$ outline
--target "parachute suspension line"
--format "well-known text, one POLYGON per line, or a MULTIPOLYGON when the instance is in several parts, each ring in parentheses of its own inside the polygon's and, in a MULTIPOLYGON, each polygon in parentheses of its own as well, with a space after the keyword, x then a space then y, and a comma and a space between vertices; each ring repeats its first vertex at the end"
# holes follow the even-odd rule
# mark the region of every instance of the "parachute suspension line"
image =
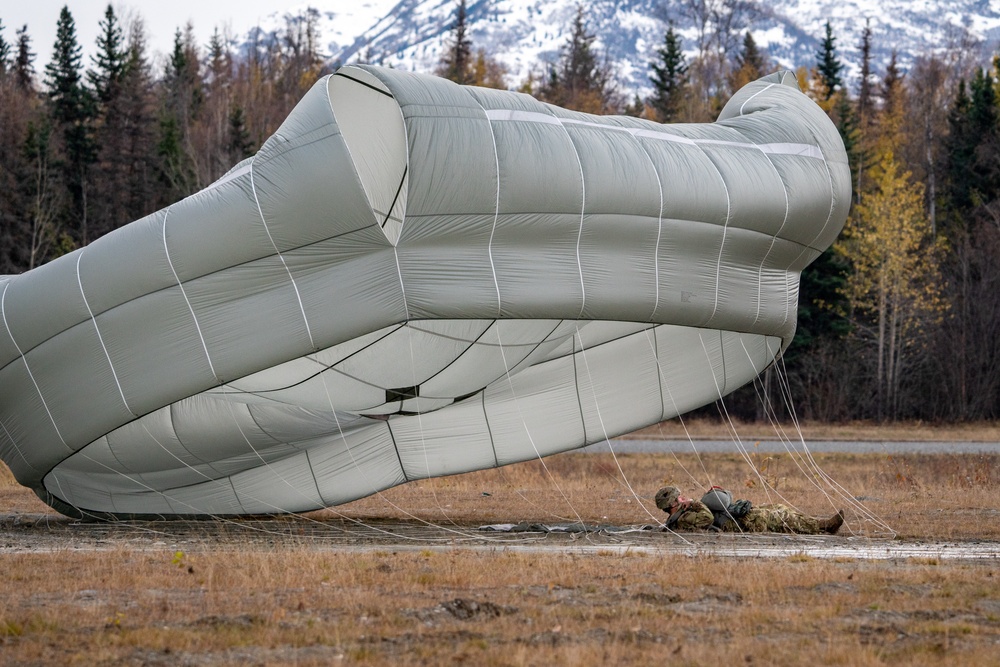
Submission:
MULTIPOLYGON (((783 358, 780 358, 781 368, 776 361, 774 366, 784 401, 792 416, 801 450, 793 448, 790 440, 779 423, 769 396, 760 392, 756 380, 754 385, 758 398, 762 403, 771 425, 786 451, 799 470, 825 497, 833 509, 839 508, 827 489, 817 483, 815 478, 823 479, 827 486, 831 490, 860 516, 894 534, 891 528, 882 520, 867 509, 822 469, 812 456, 797 421, 794 417, 794 407, 783 364, 783 358)), ((748 359, 753 364, 752 358, 741 338, 741 344, 748 359)), ((775 489, 781 499, 790 505, 794 505, 775 489)))
POLYGON ((778 375, 782 396, 796 430, 796 437, 802 443, 805 455, 813 468, 826 483, 836 490, 841 497, 848 501, 858 514, 866 519, 880 529, 894 537, 897 532, 880 517, 858 501, 840 484, 824 471, 820 467, 813 457, 811 452, 806 445, 794 407, 791 394, 791 390, 787 380, 787 370, 782 357, 781 362, 781 371, 778 375))
POLYGON ((265 231, 272 246, 287 274, 292 285, 303 320, 313 353, 318 351, 311 329, 298 286, 292 273, 283 255, 277 246, 271 233, 263 212, 255 185, 254 172, 253 168, 256 155, 249 163, 249 177, 251 188, 254 198, 255 204, 265 231))
MULTIPOLYGON (((833 509, 837 509, 837 505, 826 489, 816 482, 814 475, 821 473, 818 465, 812 466, 806 461, 802 454, 791 446, 791 442, 779 424, 769 394, 761 392, 758 382, 755 378, 754 387, 758 399, 763 407, 769 423, 782 444, 785 451, 790 457, 804 477, 818 490, 823 493, 833 509), (805 468, 813 468, 812 474, 805 468)), ((753 359, 741 337, 741 343, 748 360, 753 366, 753 359)), ((804 449, 809 451, 803 439, 800 438, 804 449)), ((853 505, 855 501, 848 501, 853 505)))
POLYGON ((5 302, 7 292, 11 282, 5 282, 3 292, 0 296, 0 316, 3 320, 5 328, 20 357, 42 403, 57 435, 64 446, 72 453, 75 451, 66 443, 37 382, 31 370, 24 353, 15 339, 12 331, 6 317, 5 302))
MULTIPOLYGON (((718 398, 718 404, 727 424, 731 439, 743 459, 750 467, 756 475, 769 501, 771 501, 771 488, 754 463, 739 435, 725 405, 723 398, 723 388, 719 386, 718 379, 713 371, 712 376, 718 398)), ((703 336, 699 331, 699 339, 707 360, 711 361, 703 336)), ((725 354, 721 339, 723 333, 719 332, 720 340, 720 353, 725 354)))
MULTIPOLYGON (((689 430, 678 407, 667 382, 654 342, 649 336, 650 330, 646 330, 646 337, 657 364, 657 372, 661 379, 661 387, 666 390, 667 397, 670 401, 673 411, 682 427, 694 455, 704 474, 706 481, 705 487, 710 488, 715 485, 711 475, 708 471, 689 430)), ((687 469, 677 456, 672 450, 671 454, 675 462, 696 485, 701 484, 697 477, 687 469)), ((662 420, 656 425, 661 436, 663 435, 662 420)), ((743 533, 742 528, 738 532, 743 533)))
MULTIPOLYGON (((497 331, 498 346, 505 369, 505 377, 510 389, 512 398, 523 428, 530 444, 547 477, 567 504, 580 524, 585 525, 583 519, 559 484, 545 462, 537 447, 518 399, 501 337, 501 328, 498 324, 497 331)), ((579 389, 577 384, 577 393, 579 389)))
POLYGON ((138 418, 139 416, 136 412, 132 410, 127 401, 117 373, 91 307, 85 293, 80 272, 80 262, 86 249, 83 249, 78 256, 76 264, 76 272, 77 280, 81 295, 89 315, 110 368, 122 401, 127 411, 134 417, 138 418))
POLYGON ((178 275, 171 259, 167 242, 167 222, 169 218, 172 207, 168 207, 165 212, 162 227, 162 234, 164 250, 168 264, 181 292, 193 320, 207 361, 212 374, 219 386, 224 384, 222 380, 217 373, 208 350, 206 341, 194 310, 183 284, 178 275))
MULTIPOLYGON (((580 330, 578 325, 576 331, 576 337, 580 343, 581 356, 592 392, 596 413, 602 432, 604 444, 606 443, 623 481, 637 503, 654 523, 665 527, 665 523, 661 521, 649 511, 645 504, 635 491, 628 478, 611 444, 599 405, 599 398, 593 376, 590 370, 589 363, 580 330)), ((682 537, 685 542, 692 543, 682 537)))

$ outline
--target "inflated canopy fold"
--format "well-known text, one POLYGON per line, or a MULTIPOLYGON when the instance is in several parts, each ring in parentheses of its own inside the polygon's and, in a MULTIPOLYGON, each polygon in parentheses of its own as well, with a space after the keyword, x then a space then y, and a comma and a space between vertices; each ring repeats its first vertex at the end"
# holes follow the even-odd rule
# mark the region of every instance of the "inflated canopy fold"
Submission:
POLYGON ((18 479, 63 513, 74 515, 221 515, 302 511, 343 503, 409 480, 503 465, 601 441, 712 402, 751 380, 773 361, 794 335, 800 271, 832 243, 844 224, 850 200, 848 161, 838 132, 820 109, 799 92, 790 73, 775 74, 740 89, 713 125, 663 125, 628 117, 598 117, 558 109, 518 93, 465 87, 426 75, 352 65, 318 81, 261 150, 206 189, 24 275, 0 277, 0 455, 18 479))

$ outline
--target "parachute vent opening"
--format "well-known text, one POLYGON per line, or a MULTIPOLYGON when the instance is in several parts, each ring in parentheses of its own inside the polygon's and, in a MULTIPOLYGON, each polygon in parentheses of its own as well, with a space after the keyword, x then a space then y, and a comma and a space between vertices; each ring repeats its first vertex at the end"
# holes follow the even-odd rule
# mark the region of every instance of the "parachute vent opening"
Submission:
POLYGON ((328 89, 334 114, 354 162, 354 166, 373 212, 388 239, 394 244, 398 241, 403 223, 407 194, 407 141, 401 110, 387 87, 375 76, 363 69, 349 66, 343 68, 329 79, 328 89))
POLYGON ((411 387, 407 387, 391 389, 386 389, 386 402, 403 401, 405 400, 419 397, 419 386, 413 386, 411 387))

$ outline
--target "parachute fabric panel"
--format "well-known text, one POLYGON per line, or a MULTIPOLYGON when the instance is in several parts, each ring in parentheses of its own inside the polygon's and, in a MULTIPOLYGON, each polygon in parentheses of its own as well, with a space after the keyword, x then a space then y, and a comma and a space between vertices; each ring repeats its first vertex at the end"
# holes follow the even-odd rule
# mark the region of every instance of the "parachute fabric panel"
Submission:
POLYGON ((752 380, 778 356, 794 334, 799 272, 832 242, 843 226, 850 200, 850 177, 840 136, 821 110, 797 90, 787 72, 773 75, 739 90, 713 125, 664 125, 627 117, 595 117, 549 106, 519 93, 463 87, 437 78, 368 66, 349 66, 317 82, 260 151, 201 192, 24 275, 0 277, 0 454, 17 478, 59 510, 74 516, 221 515, 303 511, 343 503, 410 480, 502 465, 584 446, 700 407, 752 380))

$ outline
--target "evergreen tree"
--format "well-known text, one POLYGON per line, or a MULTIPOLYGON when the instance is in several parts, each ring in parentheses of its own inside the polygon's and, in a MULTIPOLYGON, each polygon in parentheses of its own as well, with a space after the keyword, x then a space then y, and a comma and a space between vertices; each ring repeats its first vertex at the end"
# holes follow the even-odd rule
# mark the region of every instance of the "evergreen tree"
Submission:
POLYGON ((106 9, 104 17, 99 26, 101 31, 96 41, 97 53, 92 57, 94 69, 88 71, 87 76, 98 103, 107 106, 119 95, 123 76, 126 70, 128 55, 121 27, 110 3, 106 9))
POLYGON ((964 81, 959 83, 959 89, 949 117, 950 134, 947 141, 948 163, 948 189, 949 201, 953 214, 961 218, 968 218, 979 205, 996 199, 1000 192, 997 156, 1000 139, 998 128, 998 111, 993 79, 984 69, 978 68, 967 90, 964 81))
POLYGON ((748 68, 759 76, 763 76, 767 67, 767 59, 757 46, 755 41, 752 36, 751 32, 747 31, 744 38, 742 49, 736 59, 736 64, 738 68, 748 68))
POLYGON ((166 66, 161 86, 163 97, 157 151, 159 157, 161 178, 166 186, 166 203, 171 203, 198 190, 198 179, 194 160, 189 149, 192 124, 201 106, 202 95, 197 54, 193 41, 193 30, 189 24, 184 34, 178 29, 175 34, 173 50, 166 66))
POLYGON ((663 46, 657 49, 658 60, 651 62, 650 66, 654 73, 651 80, 654 92, 649 102, 655 113, 658 120, 663 123, 676 122, 679 118, 687 81, 687 67, 682 50, 681 40, 670 24, 666 33, 663 46))
POLYGON ((612 98, 614 94, 610 83, 611 77, 608 68, 600 63, 593 47, 595 36, 587 31, 584 19, 584 7, 578 4, 568 43, 563 47, 559 66, 549 68, 548 80, 540 91, 540 95, 545 101, 574 110, 598 114, 607 112, 613 108, 612 98))
POLYGON ((4 26, 0 18, 0 78, 4 78, 10 70, 12 65, 11 58, 11 51, 12 53, 11 43, 7 42, 3 35, 4 26))
POLYGON ((121 82, 120 106, 124 124, 123 163, 127 172, 127 197, 123 219, 127 221, 139 218, 155 210, 157 202, 154 190, 155 157, 155 136, 156 118, 152 70, 145 53, 146 39, 142 22, 132 22, 127 49, 127 62, 121 82))
POLYGON ((234 163, 249 157, 253 154, 253 146, 247 128, 243 109, 239 106, 234 106, 229 117, 229 139, 227 148, 230 160, 234 163))
POLYGON ((870 21, 866 20, 859 49, 861 53, 861 70, 858 96, 855 107, 855 116, 857 123, 858 138, 857 147, 857 162, 854 192, 856 201, 860 201, 865 187, 864 179, 870 152, 870 144, 872 140, 873 108, 873 95, 871 82, 872 36, 870 21))
POLYGON ((836 40, 833 35, 831 23, 827 21, 825 25, 825 36, 817 53, 817 71, 820 77, 824 90, 824 100, 828 100, 839 90, 843 88, 843 81, 841 76, 844 66, 837 57, 835 45, 836 40))
POLYGON ((75 22, 68 8, 63 6, 57 25, 57 33, 52 59, 46 67, 46 81, 51 114, 63 139, 64 163, 64 179, 72 197, 67 217, 79 243, 85 245, 89 242, 88 223, 90 203, 88 199, 88 171, 94 159, 94 148, 91 134, 92 100, 82 81, 81 68, 82 50, 77 40, 75 22))
POLYGON ((760 51, 751 33, 747 31, 744 37, 742 48, 735 58, 733 69, 729 77, 730 88, 734 92, 751 82, 755 81, 765 75, 770 66, 764 53, 760 51))
POLYGON ((14 77, 21 90, 28 91, 34 89, 35 72, 34 67, 34 61, 36 54, 31 51, 30 37, 27 31, 27 25, 24 25, 21 29, 17 31, 17 54, 15 58, 13 67, 14 77))
POLYGON ((455 22, 452 28, 452 34, 441 60, 438 73, 443 77, 460 84, 470 83, 473 76, 472 44, 467 35, 467 15, 466 0, 459 0, 456 6, 455 22))
POLYGON ((96 42, 97 50, 92 60, 95 67, 87 72, 96 105, 94 134, 96 159, 94 186, 95 198, 90 233, 92 238, 96 238, 130 220, 128 203, 132 161, 128 144, 129 121, 123 91, 124 81, 128 72, 129 56, 122 29, 110 3, 100 24, 100 32, 96 42))
POLYGON ((872 33, 870 25, 870 20, 866 20, 865 28, 862 33, 861 42, 858 47, 861 54, 861 70, 859 80, 859 91, 857 101, 857 115, 861 124, 864 125, 870 121, 869 114, 872 108, 871 64, 872 58, 872 33))

